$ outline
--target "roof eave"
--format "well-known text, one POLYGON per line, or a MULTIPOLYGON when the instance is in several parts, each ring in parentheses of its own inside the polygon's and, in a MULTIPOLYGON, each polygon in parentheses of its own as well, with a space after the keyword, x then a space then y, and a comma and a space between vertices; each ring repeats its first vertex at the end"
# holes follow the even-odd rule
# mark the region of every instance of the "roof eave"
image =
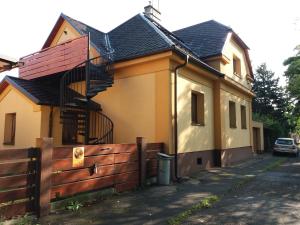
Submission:
POLYGON ((64 19, 62 12, 55 24, 51 31, 42 48, 43 49, 44 49, 50 46, 50 45, 54 38, 56 33, 57 33, 65 18, 64 19))
POLYGON ((40 105, 41 105, 40 101, 37 98, 27 91, 22 87, 15 82, 11 79, 10 78, 9 76, 6 76, 4 79, 6 82, 14 87, 23 94, 35 103, 35 104, 40 105))
POLYGON ((199 59, 194 57, 194 56, 188 54, 175 47, 174 47, 173 51, 179 55, 179 56, 184 57, 187 55, 191 56, 190 57, 189 61, 192 63, 193 63, 214 74, 215 75, 222 78, 223 77, 226 75, 224 74, 210 66, 205 63, 199 59))

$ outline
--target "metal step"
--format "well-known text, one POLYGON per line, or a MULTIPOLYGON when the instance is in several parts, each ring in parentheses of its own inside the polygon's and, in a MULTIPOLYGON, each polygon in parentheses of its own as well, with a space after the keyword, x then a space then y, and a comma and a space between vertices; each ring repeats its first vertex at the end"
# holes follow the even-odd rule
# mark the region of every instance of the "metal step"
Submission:
POLYGON ((86 112, 81 110, 63 110, 62 113, 68 115, 66 114, 73 115, 86 115, 86 112))
POLYGON ((90 86, 107 85, 112 85, 113 84, 113 80, 91 80, 90 82, 90 86))
POLYGON ((89 101, 85 98, 83 97, 76 97, 73 99, 79 102, 86 103, 89 101))
POLYGON ((93 92, 95 91, 91 92, 89 92, 88 91, 87 96, 92 98, 93 97, 95 96, 100 92, 107 90, 105 89, 101 91, 97 91, 93 92))

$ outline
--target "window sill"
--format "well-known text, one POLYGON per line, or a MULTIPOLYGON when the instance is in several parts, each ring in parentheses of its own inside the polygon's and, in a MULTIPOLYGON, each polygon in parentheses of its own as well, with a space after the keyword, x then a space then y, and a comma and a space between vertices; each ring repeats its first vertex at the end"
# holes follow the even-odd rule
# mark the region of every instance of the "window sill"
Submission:
POLYGON ((239 74, 235 72, 233 74, 239 78, 241 79, 242 78, 241 74, 239 74))
POLYGON ((233 126, 229 128, 234 129, 238 128, 236 127, 238 126, 233 127, 233 126))
POLYGON ((11 145, 12 146, 16 144, 13 142, 4 142, 3 145, 11 145))
POLYGON ((203 123, 196 123, 192 122, 191 125, 194 126, 205 126, 205 124, 203 123))
POLYGON ((240 128, 243 130, 247 130, 247 128, 240 128))

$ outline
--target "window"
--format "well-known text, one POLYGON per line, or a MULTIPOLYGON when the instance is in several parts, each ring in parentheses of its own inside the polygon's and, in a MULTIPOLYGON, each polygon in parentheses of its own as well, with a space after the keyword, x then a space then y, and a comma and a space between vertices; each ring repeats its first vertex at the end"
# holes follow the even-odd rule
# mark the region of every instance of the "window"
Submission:
POLYGON ((4 134, 4 143, 2 144, 9 145, 14 145, 15 143, 15 139, 16 121, 16 113, 9 113, 5 115, 5 119, 4 134))
POLYGON ((243 129, 247 129, 246 114, 246 106, 242 105, 241 106, 241 128, 243 129))
POLYGON ((236 107, 235 102, 231 101, 229 101, 229 116, 230 128, 236 128, 236 107))
POLYGON ((195 125, 199 125, 204 126, 204 95, 205 94, 194 91, 192 91, 191 96, 191 116, 192 124, 195 125))
POLYGON ((233 71, 235 75, 241 76, 241 63, 239 58, 235 56, 233 56, 233 71))

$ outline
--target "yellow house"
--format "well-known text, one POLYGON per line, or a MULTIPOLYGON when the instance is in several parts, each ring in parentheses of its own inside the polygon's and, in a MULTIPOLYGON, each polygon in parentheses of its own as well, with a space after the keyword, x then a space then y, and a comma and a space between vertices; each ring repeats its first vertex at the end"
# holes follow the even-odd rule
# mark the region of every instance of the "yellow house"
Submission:
POLYGON ((177 176, 187 175, 197 170, 214 166, 224 166, 252 157, 252 132, 251 103, 253 95, 250 88, 253 77, 247 46, 232 29, 214 21, 205 22, 173 32, 167 30, 151 18, 143 14, 138 14, 109 32, 103 33, 62 13, 40 52, 21 58, 21 63, 19 78, 6 77, 0 85, 0 149, 31 147, 35 145, 35 138, 53 136, 55 146, 108 143, 130 143, 135 142, 136 137, 144 137, 149 142, 164 142, 165 152, 175 156, 175 172, 177 176))

